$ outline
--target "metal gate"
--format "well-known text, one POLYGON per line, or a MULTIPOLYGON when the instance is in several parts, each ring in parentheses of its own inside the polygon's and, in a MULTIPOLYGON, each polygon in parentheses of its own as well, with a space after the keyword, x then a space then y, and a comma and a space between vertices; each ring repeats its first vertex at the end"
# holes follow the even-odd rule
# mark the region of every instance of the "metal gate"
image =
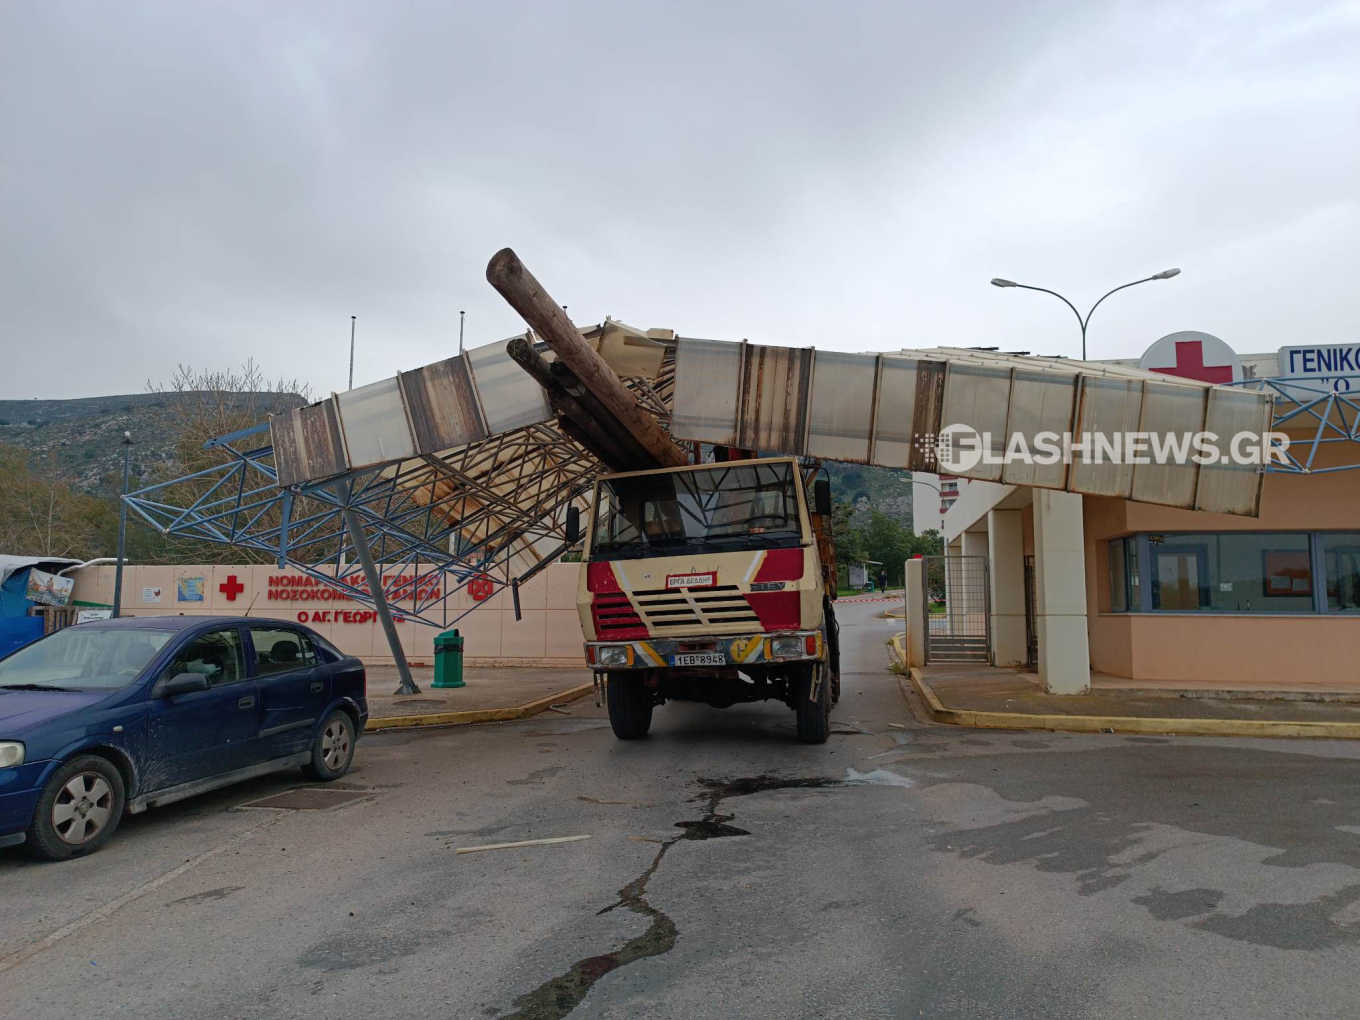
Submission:
POLYGON ((1035 559, 1033 555, 1027 555, 1024 559, 1025 615, 1027 650, 1027 666, 1031 669, 1037 669, 1038 659, 1038 641, 1036 619, 1036 586, 1035 559))
POLYGON ((986 556, 926 556, 925 561, 925 659, 927 663, 960 662, 984 663, 989 661, 990 623, 988 560, 986 556))

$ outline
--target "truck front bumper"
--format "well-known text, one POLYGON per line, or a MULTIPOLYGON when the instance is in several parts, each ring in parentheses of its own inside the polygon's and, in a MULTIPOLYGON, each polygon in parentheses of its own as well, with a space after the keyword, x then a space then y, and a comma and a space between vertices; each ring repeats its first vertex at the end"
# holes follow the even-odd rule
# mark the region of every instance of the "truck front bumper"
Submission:
POLYGON ((588 667, 598 672, 663 668, 738 668, 744 665, 767 665, 786 662, 815 661, 825 657, 826 646, 820 631, 782 631, 705 639, 695 638, 651 638, 629 641, 597 641, 584 644, 588 667))

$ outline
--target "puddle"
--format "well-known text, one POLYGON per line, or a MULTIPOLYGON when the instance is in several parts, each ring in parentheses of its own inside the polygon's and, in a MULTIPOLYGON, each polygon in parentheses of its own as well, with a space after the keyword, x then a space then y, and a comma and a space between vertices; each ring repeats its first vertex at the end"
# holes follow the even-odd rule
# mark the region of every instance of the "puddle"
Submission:
POLYGON ((687 840, 703 840, 726 837, 750 835, 749 831, 725 824, 736 816, 724 815, 697 821, 687 821, 674 823, 676 827, 685 830, 683 835, 677 838, 687 840))
POLYGON ((669 916, 649 904, 645 898, 646 887, 667 852, 681 837, 675 837, 660 846, 648 869, 618 892, 618 900, 597 913, 604 914, 620 907, 649 918, 651 922, 643 934, 630 940, 616 951, 587 957, 576 962, 564 973, 513 1000, 514 1012, 505 1014, 502 1020, 559 1020, 574 1010, 584 999, 595 982, 608 973, 639 960, 664 954, 674 947, 679 932, 669 916))
POLYGON ((726 780, 699 779, 704 791, 697 799, 705 801, 707 809, 702 820, 675 822, 681 832, 662 843, 647 870, 619 891, 617 901, 599 911, 600 916, 621 907, 651 919, 647 930, 615 951, 580 959, 564 973, 513 999, 514 1011, 500 1016, 500 1020, 560 1020, 580 1005, 596 981, 613 971, 641 959, 662 955, 675 946, 679 932, 671 918, 645 900, 646 887, 669 850, 679 842, 751 835, 748 831, 729 824, 736 815, 718 813, 724 799, 783 789, 813 789, 872 785, 912 787, 913 781, 882 769, 862 774, 849 767, 843 780, 826 777, 785 777, 766 775, 726 780))

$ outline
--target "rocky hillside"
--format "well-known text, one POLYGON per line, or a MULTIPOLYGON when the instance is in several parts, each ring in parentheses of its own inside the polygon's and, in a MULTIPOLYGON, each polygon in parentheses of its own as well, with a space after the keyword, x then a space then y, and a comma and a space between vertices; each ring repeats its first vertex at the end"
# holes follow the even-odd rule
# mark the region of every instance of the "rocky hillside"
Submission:
MULTIPOLYGON (((123 432, 131 432, 134 441, 131 458, 133 484, 163 476, 174 469, 174 426, 176 419, 167 402, 176 399, 173 394, 145 393, 69 399, 0 400, 0 443, 30 450, 34 470, 49 470, 79 490, 93 494, 116 494, 121 480, 123 432)), ((268 407, 281 399, 271 394, 259 394, 261 405, 268 407)))
POLYGON ((838 502, 849 502, 863 509, 867 517, 867 510, 878 510, 908 529, 912 526, 912 496, 911 475, 909 471, 841 463, 826 463, 826 467, 832 484, 833 499, 838 502))

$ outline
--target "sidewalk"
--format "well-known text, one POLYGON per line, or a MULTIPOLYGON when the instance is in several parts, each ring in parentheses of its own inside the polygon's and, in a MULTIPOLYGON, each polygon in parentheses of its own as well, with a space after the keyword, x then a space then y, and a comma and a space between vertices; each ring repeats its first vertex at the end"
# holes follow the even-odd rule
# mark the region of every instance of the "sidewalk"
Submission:
POLYGON ((411 667, 411 674, 421 693, 408 696, 393 695, 400 682, 395 665, 368 666, 369 731, 423 726, 454 725, 524 718, 589 694, 593 688, 591 673, 583 669, 498 667, 469 667, 464 670, 465 688, 433 689, 434 672, 432 667, 411 667))
POLYGON ((1268 696, 1273 692, 1162 690, 1095 686, 1090 694, 1054 696, 1043 693, 1035 673, 978 665, 952 664, 911 668, 902 686, 920 696, 934 721, 969 727, 1066 731, 1360 739, 1360 704, 1334 700, 1285 700, 1268 696))

